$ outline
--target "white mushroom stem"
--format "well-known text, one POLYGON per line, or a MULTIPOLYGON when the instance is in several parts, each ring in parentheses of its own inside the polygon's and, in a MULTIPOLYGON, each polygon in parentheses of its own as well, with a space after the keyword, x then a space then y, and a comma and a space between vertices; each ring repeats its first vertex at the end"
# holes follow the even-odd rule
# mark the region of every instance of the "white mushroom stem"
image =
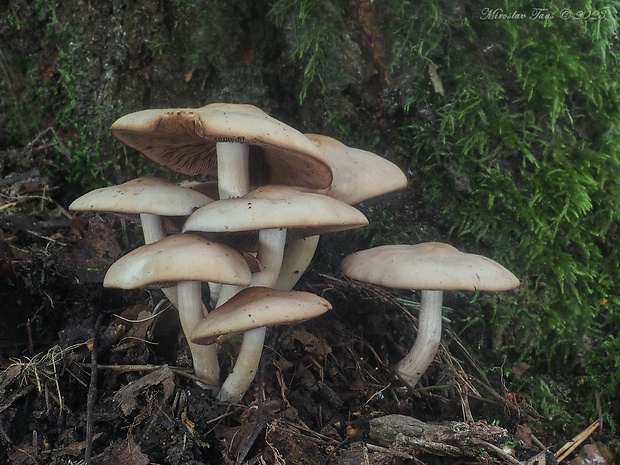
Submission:
POLYGON ((218 189, 220 199, 224 199, 241 197, 248 193, 250 189, 249 162, 249 144, 233 142, 219 142, 216 144, 218 171, 218 189))
MULTIPOLYGON (((239 402, 252 382, 258 369, 262 352, 266 331, 266 326, 244 332, 242 343, 233 369, 223 384, 217 396, 218 400, 226 402, 239 402)), ((279 274, 287 232, 286 228, 261 230, 259 234, 259 240, 257 258, 261 264, 261 271, 254 273, 252 279, 251 286, 274 287, 279 274)))
POLYGON ((442 321, 442 311, 443 291, 434 291, 426 290, 421 292, 421 297, 418 322, 418 334, 412 348, 408 354, 396 365, 395 370, 399 377, 411 387, 415 387, 421 376, 432 362, 439 348, 441 335, 442 321))
MULTIPOLYGON (((200 294, 200 283, 197 281, 198 297, 196 302, 195 289, 188 291, 189 285, 180 283, 176 286, 161 289, 165 296, 178 311, 179 317, 184 334, 188 339, 194 325, 201 321, 207 311, 200 294), (184 296, 180 296, 185 292, 192 292, 195 294, 184 296), (184 290, 180 292, 180 286, 183 286, 184 290)), ((216 347, 212 345, 201 345, 193 344, 188 342, 193 362, 194 372, 196 376, 202 379, 207 388, 215 392, 219 384, 219 376, 220 370, 216 347)), ((145 244, 150 244, 166 237, 163 216, 143 213, 140 216, 145 244)))
POLYGON ((166 236, 165 228, 164 223, 162 216, 154 214, 140 213, 140 218, 145 244, 149 244, 160 240, 166 236))
POLYGON ((282 264, 275 288, 281 290, 292 290, 308 267, 316 251, 320 237, 319 235, 298 239, 290 239, 286 244, 282 264))
POLYGON ((189 336, 196 324, 202 320, 204 316, 200 281, 178 281, 177 286, 179 319, 184 333, 187 337, 190 350, 192 354, 194 374, 206 385, 206 388, 215 392, 219 385, 219 364, 215 347, 195 344, 189 342, 189 336), (212 349, 205 352, 204 348, 212 349))
POLYGON ((242 290, 247 287, 235 285, 222 285, 218 297, 217 302, 215 306, 216 308, 222 305, 235 295, 242 290))
MULTIPOLYGON (((143 232, 144 241, 147 245, 158 241, 166 237, 166 234, 163 217, 155 214, 141 213, 140 218, 141 225, 143 232)), ((163 288, 161 289, 166 297, 175 308, 179 308, 176 285, 175 287, 163 288)))
MULTIPOLYGON (((241 197, 247 194, 250 190, 249 159, 249 145, 244 143, 230 142, 218 142, 216 145, 217 159, 218 193, 220 199, 225 199, 241 197)), ((238 292, 242 288, 226 285, 220 286, 209 284, 212 295, 212 300, 217 302, 216 306, 221 305, 238 292)))

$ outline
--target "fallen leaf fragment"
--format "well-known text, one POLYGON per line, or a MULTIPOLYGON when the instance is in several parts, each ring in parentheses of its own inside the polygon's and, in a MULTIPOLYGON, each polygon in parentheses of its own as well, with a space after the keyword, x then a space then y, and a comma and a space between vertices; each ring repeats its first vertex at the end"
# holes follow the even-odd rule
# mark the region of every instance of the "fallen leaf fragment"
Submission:
POLYGON ((323 339, 316 336, 301 328, 294 330, 291 335, 293 338, 303 344, 306 351, 311 354, 320 356, 324 357, 332 352, 332 350, 328 343, 323 339))
MULTIPOLYGON (((86 441, 81 441, 50 451, 53 456, 67 456, 77 457, 81 455, 86 447, 86 441)), ((99 438, 103 434, 99 432, 93 435, 93 441, 99 438)))
POLYGON ((142 452, 140 446, 133 441, 130 437, 127 441, 118 441, 108 446, 102 455, 99 463, 112 464, 135 465, 148 465, 151 463, 148 456, 142 452))
POLYGON ((429 63, 429 68, 428 66, 430 80, 434 87, 435 92, 443 96, 445 94, 442 82, 440 77, 437 71, 438 67, 433 63, 429 63))
POLYGON ((522 441, 528 447, 532 445, 532 429, 526 424, 521 424, 517 426, 515 434, 515 439, 522 441))
POLYGON ((164 398, 165 403, 171 396, 174 389, 174 375, 171 369, 166 364, 160 368, 130 383, 119 390, 114 396, 114 401, 118 403, 124 415, 128 415, 137 407, 137 396, 143 391, 153 386, 161 384, 163 388, 164 398))

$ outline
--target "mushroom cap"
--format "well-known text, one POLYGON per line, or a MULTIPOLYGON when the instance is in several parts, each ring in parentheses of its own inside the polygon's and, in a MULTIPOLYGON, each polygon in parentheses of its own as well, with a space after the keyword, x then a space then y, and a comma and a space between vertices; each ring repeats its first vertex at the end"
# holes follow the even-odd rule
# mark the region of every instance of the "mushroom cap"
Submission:
POLYGON ((241 254, 232 248, 195 235, 185 234, 177 234, 137 248, 119 259, 111 265, 106 274, 103 283, 104 287, 131 289, 150 287, 166 287, 161 284, 183 281, 191 281, 216 282, 244 286, 250 285, 251 272, 247 262, 241 254))
POLYGON ((426 290, 470 290, 503 291, 513 289, 519 286, 519 281, 510 271, 491 259, 478 255, 462 252, 447 243, 429 242, 413 245, 388 245, 360 251, 347 256, 341 263, 340 267, 343 274, 353 279, 390 288, 426 290))
POLYGON ((219 335, 242 332, 259 327, 293 323, 310 319, 319 316, 332 308, 331 304, 326 300, 312 293, 296 291, 285 291, 264 287, 248 287, 239 292, 225 303, 212 311, 194 327, 190 338, 191 342, 199 344, 211 344, 219 335))
POLYGON ((306 134, 306 137, 314 143, 323 154, 332 168, 333 176, 333 181, 330 187, 319 192, 352 205, 371 198, 406 188, 408 183, 405 175, 397 165, 374 153, 360 149, 350 147, 333 138, 327 136, 314 134, 306 134))
POLYGON ((233 142, 250 144, 251 163, 261 156, 268 167, 265 182, 273 184, 297 185, 320 189, 328 187, 332 180, 331 169, 319 149, 300 132, 270 116, 255 106, 242 104, 213 103, 197 109, 152 109, 135 112, 119 118, 111 127, 112 135, 128 146, 140 151, 151 160, 176 172, 191 175, 202 173, 215 173, 217 169, 216 143, 221 142, 233 142))
POLYGON ((194 190, 215 200, 219 199, 218 181, 214 180, 208 181, 184 181, 179 184, 182 187, 194 190))
POLYGON ((165 216, 187 216, 200 207, 212 203, 213 199, 197 191, 179 186, 157 178, 147 177, 140 177, 119 185, 96 189, 83 195, 71 203, 68 209, 76 211, 93 211, 132 214, 147 213, 165 216))
POLYGON ((303 192, 287 186, 268 185, 256 189, 242 197, 219 200, 199 209, 190 216, 183 227, 183 231, 200 231, 210 233, 221 233, 251 231, 275 228, 289 228, 301 236, 306 236, 339 231, 366 226, 368 222, 367 218, 357 209, 341 201, 320 194, 303 192))

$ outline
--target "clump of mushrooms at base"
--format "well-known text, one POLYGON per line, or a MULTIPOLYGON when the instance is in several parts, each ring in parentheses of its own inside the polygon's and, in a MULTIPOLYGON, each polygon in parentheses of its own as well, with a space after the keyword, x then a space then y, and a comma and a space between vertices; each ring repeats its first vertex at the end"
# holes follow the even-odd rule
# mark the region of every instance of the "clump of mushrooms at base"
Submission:
MULTIPOLYGON (((320 235, 366 226, 369 221, 353 204, 407 187, 407 179, 399 167, 376 154, 347 146, 327 136, 301 133, 252 105, 217 103, 194 109, 183 108, 142 110, 119 118, 111 127, 112 135, 159 165, 188 176, 216 174, 217 185, 189 182, 180 186, 155 178, 141 178, 87 193, 70 204, 71 210, 110 212, 140 221, 146 243, 117 260, 106 273, 103 286, 126 289, 151 287, 160 288, 175 307, 193 359, 194 376, 220 401, 239 402, 250 386, 258 369, 267 327, 312 319, 331 309, 331 304, 320 296, 292 290, 314 256, 320 235), (215 339, 230 333, 244 334, 229 374, 222 374, 215 339), (203 301, 202 283, 209 283, 212 304, 203 301)), ((348 278, 395 289, 415 289, 422 292, 417 337, 412 349, 394 368, 401 381, 413 388, 435 356, 440 342, 442 293, 446 290, 508 290, 519 286, 518 279, 498 263, 480 256, 463 253, 446 244, 428 244, 382 246, 354 253, 343 260, 340 269, 348 278)))

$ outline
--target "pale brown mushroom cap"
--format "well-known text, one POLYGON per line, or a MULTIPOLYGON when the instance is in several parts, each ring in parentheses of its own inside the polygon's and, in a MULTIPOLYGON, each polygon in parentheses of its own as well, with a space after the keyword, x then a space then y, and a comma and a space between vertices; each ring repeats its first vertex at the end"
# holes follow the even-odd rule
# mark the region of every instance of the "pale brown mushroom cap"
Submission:
POLYGON ((199 231, 211 233, 223 233, 249 231, 278 228, 288 228, 303 236, 307 236, 351 229, 366 226, 368 222, 367 218, 357 209, 339 200, 315 193, 300 192, 292 187, 270 185, 255 189, 243 197, 219 200, 199 209, 190 216, 184 226, 183 231, 199 231))
POLYGON ((113 263, 106 274, 103 283, 104 287, 131 289, 151 287, 162 287, 161 284, 189 281, 215 282, 243 286, 248 286, 251 280, 251 271, 244 257, 233 248, 190 234, 177 234, 137 248, 113 263))
POLYGON ((293 323, 310 319, 319 316, 332 308, 331 304, 326 300, 314 294, 297 291, 284 291, 263 287, 250 287, 239 292, 225 303, 209 313, 192 331, 190 339, 193 343, 202 344, 211 344, 219 335, 242 332, 259 327, 293 323))
POLYGON ((319 149, 300 132, 270 116, 255 106, 239 104, 213 103, 197 109, 154 109, 139 111, 119 118, 111 127, 111 134, 128 146, 140 151, 151 160, 176 172, 191 175, 202 173, 215 173, 217 169, 216 142, 234 142, 248 144, 255 149, 251 153, 250 167, 254 159, 262 157, 268 167, 265 182, 272 184, 298 185, 319 189, 328 187, 332 180, 331 170, 319 149))
POLYGON ((179 184, 182 187, 194 190, 215 200, 219 200, 218 182, 215 180, 211 180, 209 181, 184 181, 179 184))
POLYGON ((341 271, 348 277, 364 282, 391 288, 425 290, 434 290, 505 291, 519 287, 519 280, 508 270, 493 260, 479 255, 464 253, 445 243, 430 242, 413 245, 391 245, 381 246, 351 254, 341 262, 341 271))
POLYGON ((407 186, 407 177, 397 165, 374 153, 360 149, 350 147, 333 138, 327 136, 314 134, 305 135, 319 148, 332 168, 333 176, 333 181, 330 187, 319 192, 352 205, 368 199, 403 189, 407 186))
POLYGON ((187 216, 199 208, 212 202, 214 200, 195 190, 184 188, 160 179, 149 177, 140 177, 119 185, 96 189, 83 195, 71 203, 68 209, 76 211, 91 211, 132 214, 146 213, 164 216, 187 216))

